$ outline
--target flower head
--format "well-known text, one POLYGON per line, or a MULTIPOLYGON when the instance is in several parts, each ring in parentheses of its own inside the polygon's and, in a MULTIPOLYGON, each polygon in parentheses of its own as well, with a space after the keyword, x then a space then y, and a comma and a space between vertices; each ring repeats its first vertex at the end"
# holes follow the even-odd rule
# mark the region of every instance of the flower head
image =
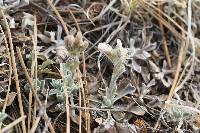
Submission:
POLYGON ((113 63, 115 66, 116 62, 121 61, 123 64, 128 58, 128 50, 125 48, 123 48, 122 43, 120 39, 117 39, 117 44, 115 48, 113 49, 109 44, 105 43, 100 43, 98 46, 99 51, 103 52, 113 63))

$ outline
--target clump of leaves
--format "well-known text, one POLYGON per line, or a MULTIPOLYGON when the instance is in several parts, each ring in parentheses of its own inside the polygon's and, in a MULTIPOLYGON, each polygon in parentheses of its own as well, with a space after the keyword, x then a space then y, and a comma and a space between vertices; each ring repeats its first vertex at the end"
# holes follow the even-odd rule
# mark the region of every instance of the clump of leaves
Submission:
POLYGON ((161 69, 153 62, 149 60, 149 64, 152 72, 153 73, 153 77, 155 77, 155 79, 160 80, 164 86, 169 87, 171 84, 171 80, 170 82, 171 79, 166 75, 170 72, 167 71, 167 65, 166 61, 164 61, 161 69))
MULTIPOLYGON (((39 79, 35 80, 34 78, 33 85, 35 85, 37 81, 37 83, 36 91, 38 92, 40 92, 44 91, 45 81, 46 80, 37 80, 39 79)), ((27 91, 31 90, 31 87, 29 83, 27 83, 24 87, 25 91, 27 91)))
POLYGON ((54 95, 56 95, 57 98, 61 100, 64 99, 64 92, 63 94, 64 90, 64 86, 61 79, 52 79, 51 85, 53 86, 53 90, 52 88, 49 92, 49 96, 54 95))
POLYGON ((152 56, 151 55, 149 52, 155 49, 157 45, 155 44, 157 43, 152 43, 150 42, 151 38, 151 35, 148 40, 147 45, 146 45, 141 48, 137 48, 135 45, 135 41, 137 41, 133 38, 130 39, 130 48, 128 49, 129 55, 130 58, 131 56, 131 63, 128 64, 128 66, 129 66, 135 71, 139 73, 142 73, 142 67, 137 63, 136 59, 142 60, 145 61, 152 56))
POLYGON ((71 62, 73 63, 67 62, 65 63, 61 63, 60 65, 60 69, 62 69, 64 74, 64 82, 66 82, 69 93, 70 94, 72 94, 77 91, 79 87, 78 86, 75 81, 76 81, 77 77, 76 74, 76 70, 79 65, 78 62, 76 65, 76 62, 71 62))
POLYGON ((168 110, 166 114, 165 115, 166 118, 168 122, 178 122, 184 120, 190 120, 193 114, 193 112, 189 110, 179 107, 176 107, 174 106, 169 109, 168 110))
POLYGON ((167 106, 166 111, 163 118, 167 119, 166 120, 166 122, 171 122, 179 124, 177 128, 177 130, 181 128, 183 123, 183 122, 187 122, 188 123, 192 126, 195 131, 197 129, 194 129, 198 127, 199 119, 198 121, 199 113, 198 109, 192 107, 190 106, 195 106, 195 104, 182 101, 183 100, 172 100, 171 103, 166 103, 167 106))

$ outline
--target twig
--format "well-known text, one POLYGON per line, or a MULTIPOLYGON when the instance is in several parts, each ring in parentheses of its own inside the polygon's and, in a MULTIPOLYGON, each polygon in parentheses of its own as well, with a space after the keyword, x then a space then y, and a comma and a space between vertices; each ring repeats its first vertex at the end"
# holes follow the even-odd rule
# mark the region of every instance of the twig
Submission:
MULTIPOLYGON (((21 92, 19 82, 17 71, 16 63, 15 60, 16 60, 15 57, 13 46, 11 32, 6 18, 2 9, 0 9, 0 11, 2 15, 5 22, 7 32, 9 41, 11 54, 11 58, 13 70, 14 75, 15 79, 16 86, 18 99, 20 111, 21 116, 24 116, 24 114, 22 100, 21 92)), ((26 133, 25 119, 23 119, 22 122, 22 127, 23 133, 26 133)))
MULTIPOLYGON (((85 102, 84 101, 84 105, 85 107, 89 106, 89 100, 86 99, 86 95, 84 94, 88 94, 87 83, 86 77, 87 75, 86 74, 87 70, 86 70, 85 55, 83 51, 82 55, 83 67, 83 74, 85 89, 83 87, 82 90, 83 98, 85 102)), ((88 110, 85 111, 86 117, 86 128, 88 133, 92 132, 91 131, 90 126, 90 114, 88 110)))
POLYGON ((175 88, 177 84, 178 78, 179 80, 179 75, 181 70, 181 66, 184 58, 183 57, 185 50, 186 43, 183 41, 182 42, 181 49, 180 50, 178 60, 176 71, 172 86, 168 95, 167 101, 170 101, 173 95, 175 88))
POLYGON ((29 95, 29 102, 28 107, 29 105, 28 110, 28 133, 30 131, 31 123, 31 113, 32 99, 32 90, 30 90, 29 95))
POLYGON ((68 8, 67 8, 69 12, 74 20, 78 31, 82 31, 80 29, 80 26, 79 26, 75 17, 71 10, 68 8))

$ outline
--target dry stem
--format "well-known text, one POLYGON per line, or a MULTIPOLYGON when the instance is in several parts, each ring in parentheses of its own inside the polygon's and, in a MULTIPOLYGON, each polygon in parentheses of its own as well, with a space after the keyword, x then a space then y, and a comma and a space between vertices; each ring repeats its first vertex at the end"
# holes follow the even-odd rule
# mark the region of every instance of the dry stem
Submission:
POLYGON ((69 102, 68 97, 69 99, 67 88, 66 82, 64 78, 64 76, 63 67, 60 72, 60 73, 62 77, 64 88, 65 99, 66 105, 66 133, 70 133, 70 111, 69 102))
POLYGON ((165 37, 163 24, 160 22, 159 21, 160 27, 161 32, 163 36, 162 42, 163 40, 163 46, 166 58, 167 62, 169 67, 171 68, 172 65, 170 57, 169 52, 167 45, 167 42, 165 37))
POLYGON ((48 3, 51 7, 57 16, 61 23, 63 27, 66 34, 67 35, 69 35, 69 32, 67 27, 66 24, 61 16, 55 7, 50 0, 47 0, 48 3))
MULTIPOLYGON (((6 37, 1 25, 0 26, 0 30, 3 35, 4 41, 5 41, 6 49, 8 55, 9 63, 9 80, 7 92, 6 97, 4 102, 4 106, 3 107, 2 112, 5 112, 7 105, 10 92, 10 88, 12 75, 12 64, 10 51, 6 37)), ((2 123, 0 123, 0 131, 1 129, 2 123)))
POLYGON ((3 133, 7 133, 8 129, 9 130, 17 124, 22 121, 25 121, 26 116, 21 116, 21 117, 17 119, 5 127, 1 130, 2 132, 3 133))
MULTIPOLYGON (((28 82, 30 85, 31 89, 33 93, 33 95, 35 98, 39 106, 42 107, 42 104, 34 88, 32 80, 29 75, 27 70, 23 59, 19 48, 17 46, 16 50, 17 48, 17 53, 19 57, 20 62, 25 73, 26 79, 27 77, 28 82)), ((55 133, 54 129, 51 123, 49 124, 49 128, 51 132, 51 133, 55 133)), ((47 114, 45 111, 44 116, 44 120, 48 122, 48 118, 49 119, 47 114)))
MULTIPOLYGON (((6 18, 2 9, 0 9, 0 11, 2 15, 6 25, 6 27, 5 27, 7 31, 9 41, 11 54, 11 58, 13 70, 14 75, 15 79, 17 93, 19 105, 20 111, 21 116, 24 116, 24 112, 23 108, 22 99, 20 87, 19 81, 18 77, 16 64, 15 59, 16 61, 15 57, 13 45, 12 40, 12 38, 9 26, 6 18)), ((22 121, 22 127, 23 133, 26 133, 26 129, 25 120, 24 118, 22 121)))

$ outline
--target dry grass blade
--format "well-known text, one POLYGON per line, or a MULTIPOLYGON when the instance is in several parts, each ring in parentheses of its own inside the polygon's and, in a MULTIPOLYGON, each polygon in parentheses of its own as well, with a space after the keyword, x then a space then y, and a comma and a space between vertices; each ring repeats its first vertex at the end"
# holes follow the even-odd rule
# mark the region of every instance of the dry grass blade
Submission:
MULTIPOLYGON (((27 77, 28 82, 30 85, 32 91, 37 103, 38 103, 41 108, 42 106, 42 104, 34 88, 32 80, 29 75, 27 70, 23 59, 19 48, 17 46, 17 53, 19 57, 20 62, 25 73, 26 79, 27 77)), ((51 123, 49 124, 49 128, 51 132, 51 133, 55 133, 54 129, 51 123)), ((47 113, 44 113, 44 120, 47 121, 48 121, 49 118, 48 117, 47 113)))
POLYGON ((21 117, 17 119, 13 122, 8 125, 1 130, 2 133, 7 133, 8 131, 9 130, 17 124, 23 121, 24 120, 25 121, 26 116, 21 116, 21 117))
POLYGON ((167 62, 169 67, 171 68, 172 65, 170 57, 168 48, 166 38, 165 37, 163 24, 160 22, 159 21, 160 27, 160 29, 163 36, 163 40, 162 38, 163 42, 163 46, 166 58, 167 62))
POLYGON ((38 116, 37 116, 35 121, 29 133, 34 133, 37 127, 44 112, 46 112, 46 108, 47 102, 48 91, 47 91, 45 103, 45 106, 41 107, 39 111, 38 116))
POLYGON ((33 126, 32 127, 29 132, 30 133, 34 133, 40 121, 41 117, 36 117, 36 119, 33 126))
MULTIPOLYGON (((154 12, 155 7, 154 9, 148 8, 150 7, 146 5, 152 5, 149 3, 145 2, 145 5, 143 2, 139 2, 142 8, 146 10, 147 11, 161 23, 171 31, 175 37, 177 37, 182 40, 186 40, 186 38, 182 38, 184 37, 178 32, 177 31, 174 27, 170 24, 162 17, 161 18, 161 14, 160 16, 155 10, 154 12)), ((182 30, 182 27, 181 29, 185 34, 185 30, 182 30)), ((170 18, 169 16, 168 18, 170 18)))
POLYGON ((178 61, 176 69, 175 77, 173 81, 173 83, 168 96, 167 101, 170 101, 174 93, 174 91, 176 87, 179 77, 179 75, 181 71, 181 66, 183 62, 185 49, 186 48, 185 45, 186 47, 186 42, 184 41, 182 41, 182 43, 178 58, 178 61))
POLYGON ((68 94, 67 87, 66 83, 64 79, 64 73, 62 69, 61 68, 60 73, 62 77, 62 79, 64 82, 63 81, 64 89, 65 98, 66 106, 66 133, 70 133, 70 111, 69 102, 68 98, 69 98, 68 94))
MULTIPOLYGON (((32 54, 33 52, 32 59, 31 74, 32 82, 34 78, 35 80, 36 81, 37 81, 37 66, 38 68, 37 63, 37 27, 36 20, 36 16, 34 16, 34 32, 32 38, 33 45, 33 49, 32 54)), ((32 98, 32 90, 30 90, 29 95, 29 105, 28 120, 28 132, 30 131, 31 115, 32 98)), ((37 82, 35 82, 34 86, 35 88, 36 91, 37 89, 37 82)), ((35 115, 34 117, 36 117, 35 115)))
POLYGON ((175 91, 176 92, 181 89, 186 82, 188 79, 189 81, 189 79, 192 74, 194 66, 195 58, 196 58, 195 55, 196 55, 195 52, 195 46, 196 48, 194 41, 194 39, 192 31, 192 1, 190 0, 188 2, 188 30, 187 43, 186 47, 187 49, 188 45, 191 45, 192 50, 192 54, 191 65, 189 70, 186 76, 180 84, 179 87, 178 85, 175 91))
MULTIPOLYGON (((2 111, 4 113, 5 112, 8 101, 10 90, 11 83, 12 73, 12 65, 11 56, 8 44, 6 37, 1 25, 0 26, 0 30, 2 34, 3 32, 3 37, 5 42, 7 54, 8 54, 9 64, 9 82, 6 96, 4 104, 2 111)), ((2 123, 0 123, 0 131, 1 129, 2 123)))
POLYGON ((51 0, 47 0, 48 3, 51 7, 57 16, 61 23, 63 27, 66 34, 67 35, 69 35, 69 31, 66 25, 66 24, 57 10, 54 5, 53 5, 51 0))
MULTIPOLYGON (((184 30, 184 28, 175 21, 169 16, 158 8, 156 7, 152 4, 144 0, 141 1, 145 3, 144 5, 149 9, 151 7, 153 10, 152 11, 156 12, 154 14, 154 15, 158 14, 158 13, 162 15, 171 21, 172 23, 173 24, 178 28, 185 34, 187 34, 187 32, 188 31, 184 30)), ((162 17, 161 18, 159 14, 158 17, 159 18, 160 17, 161 19, 162 17)), ((149 14, 150 12, 151 14, 151 10, 148 10, 150 11, 149 14)))
MULTIPOLYGON (((11 58, 13 70, 14 75, 15 79, 16 86, 18 99, 20 111, 21 116, 24 116, 24 112, 23 108, 22 99, 20 87, 19 82, 17 71, 16 62, 13 45, 12 40, 11 32, 6 18, 2 9, 0 9, 0 11, 2 15, 6 25, 6 28, 8 36, 10 47, 11 54, 11 58)), ((25 120, 24 118, 22 121, 22 127, 23 133, 26 133, 26 129, 25 120)))
MULTIPOLYGON (((182 42, 181 48, 179 53, 178 62, 176 70, 175 77, 173 81, 173 83, 168 96, 167 99, 166 103, 164 107, 164 109, 167 109, 169 104, 170 105, 171 105, 170 103, 172 98, 174 94, 175 93, 179 90, 178 87, 180 88, 180 86, 182 87, 184 83, 188 80, 190 75, 191 75, 193 66, 194 64, 195 52, 195 48, 191 30, 191 1, 189 0, 188 3, 188 31, 187 36, 188 34, 187 41, 186 43, 183 39, 182 42), (181 85, 180 84, 177 88, 177 83, 182 79, 180 79, 182 76, 181 77, 179 76, 181 71, 181 66, 185 58, 185 54, 187 46, 189 45, 190 41, 191 41, 193 53, 192 57, 193 57, 192 63, 189 71, 187 76, 186 77, 182 82, 181 85)), ((154 129, 156 129, 158 127, 159 123, 159 121, 158 121, 155 126, 154 129)), ((184 33, 182 33, 183 38, 185 38, 184 33)), ((176 106, 178 106, 177 104, 176 106)))

